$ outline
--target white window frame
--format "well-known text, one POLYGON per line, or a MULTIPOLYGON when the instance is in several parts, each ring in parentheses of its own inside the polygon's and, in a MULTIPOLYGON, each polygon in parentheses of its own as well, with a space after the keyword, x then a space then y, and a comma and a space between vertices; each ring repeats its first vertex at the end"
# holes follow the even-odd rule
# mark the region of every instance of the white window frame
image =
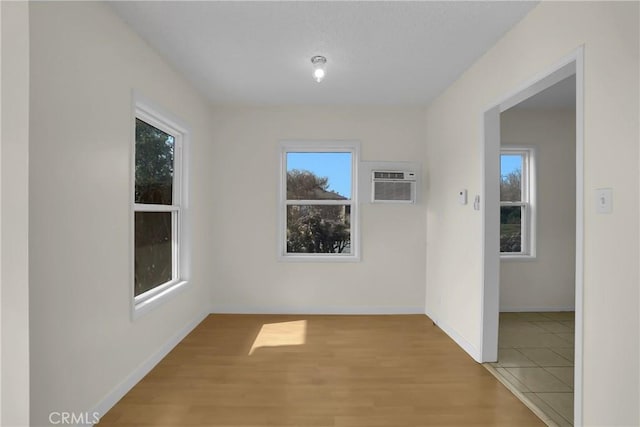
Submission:
POLYGON ((131 164, 131 275, 131 307, 132 319, 136 319, 155 307, 163 303, 188 285, 188 248, 186 235, 187 227, 187 172, 187 150, 190 132, 188 126, 168 112, 138 94, 134 92, 133 103, 133 113, 131 164), (172 188, 172 205, 148 204, 135 203, 135 179, 136 119, 139 119, 174 137, 174 168, 172 188), (172 212, 172 279, 135 297, 135 212, 172 212))
POLYGON ((280 167, 279 176, 278 209, 278 259, 282 261, 303 262, 360 262, 360 228, 358 194, 358 167, 360 155, 360 143, 356 141, 281 141, 279 152, 280 167), (288 205, 349 205, 351 209, 350 217, 351 249, 350 254, 322 254, 312 253, 308 254, 294 253, 287 253, 286 236, 286 211, 288 205), (350 201, 334 200, 287 200, 286 182, 287 174, 287 154, 291 152, 328 153, 351 153, 351 179, 352 185, 350 201))
POLYGON ((536 260, 536 153, 536 149, 532 146, 502 145, 500 151, 500 155, 522 155, 521 187, 521 202, 512 202, 500 201, 500 206, 519 206, 523 208, 522 212, 521 252, 501 252, 500 257, 504 260, 536 260))

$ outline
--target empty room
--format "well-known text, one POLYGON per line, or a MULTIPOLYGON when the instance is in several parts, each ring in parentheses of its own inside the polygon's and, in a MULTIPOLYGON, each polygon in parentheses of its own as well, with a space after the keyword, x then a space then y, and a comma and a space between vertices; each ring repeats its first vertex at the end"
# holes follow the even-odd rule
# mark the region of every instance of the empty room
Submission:
POLYGON ((401 427, 406 426, 640 426, 640 2, 470 1, 122 1, 1 1, 0 6, 1 65, 0 226, 0 425, 10 427, 66 425, 147 426, 401 427))

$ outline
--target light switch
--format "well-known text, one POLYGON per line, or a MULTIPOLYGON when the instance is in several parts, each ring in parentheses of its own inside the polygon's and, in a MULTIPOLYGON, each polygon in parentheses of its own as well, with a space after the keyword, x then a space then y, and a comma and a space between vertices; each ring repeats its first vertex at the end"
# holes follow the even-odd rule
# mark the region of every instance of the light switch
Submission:
POLYGON ((474 205, 473 203, 474 210, 479 211, 480 209, 480 196, 478 195, 477 194, 474 198, 474 205))
POLYGON ((601 188, 595 190, 596 202, 596 212, 599 214, 608 214, 612 213, 613 203, 612 196, 613 196, 611 188, 601 188))

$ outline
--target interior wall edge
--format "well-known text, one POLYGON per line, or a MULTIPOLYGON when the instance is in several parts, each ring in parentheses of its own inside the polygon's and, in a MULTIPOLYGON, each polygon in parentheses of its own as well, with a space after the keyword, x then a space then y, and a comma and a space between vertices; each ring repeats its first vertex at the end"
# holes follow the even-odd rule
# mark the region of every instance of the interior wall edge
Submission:
POLYGON ((466 340, 463 336, 447 323, 442 321, 436 321, 434 316, 431 315, 429 311, 425 314, 433 321, 435 325, 441 329, 450 338, 457 344, 478 363, 482 363, 482 358, 480 350, 470 342, 466 340))

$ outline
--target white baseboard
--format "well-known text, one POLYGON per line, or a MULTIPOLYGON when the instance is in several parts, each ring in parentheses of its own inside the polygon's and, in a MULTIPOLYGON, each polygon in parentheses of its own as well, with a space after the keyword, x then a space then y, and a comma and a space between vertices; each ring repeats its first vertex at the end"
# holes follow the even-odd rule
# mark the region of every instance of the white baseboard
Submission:
POLYGON ((474 346, 453 328, 441 321, 436 319, 437 318, 427 311, 424 313, 444 332, 459 346, 473 358, 476 362, 481 363, 481 355, 479 349, 474 346))
POLYGON ((100 416, 104 415, 142 379, 146 375, 181 341, 211 313, 208 309, 195 317, 195 319, 185 326, 172 337, 153 354, 133 371, 130 375, 103 398, 94 408, 91 414, 96 413, 100 416))
POLYGON ((273 314, 296 315, 389 315, 424 314, 424 307, 386 306, 373 307, 369 306, 345 307, 279 307, 217 306, 213 305, 212 314, 273 314))
POLYGON ((499 312, 562 312, 575 311, 575 307, 507 307, 503 308, 501 307, 499 312))

